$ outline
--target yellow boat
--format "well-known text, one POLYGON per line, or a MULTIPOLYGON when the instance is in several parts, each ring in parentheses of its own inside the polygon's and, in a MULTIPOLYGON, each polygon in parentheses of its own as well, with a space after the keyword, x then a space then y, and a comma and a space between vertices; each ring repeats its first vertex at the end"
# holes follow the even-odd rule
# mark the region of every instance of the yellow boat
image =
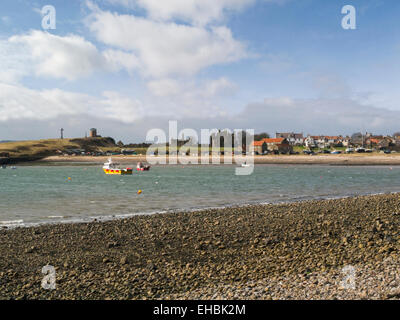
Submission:
POLYGON ((104 163, 103 170, 105 174, 110 175, 132 175, 133 171, 133 169, 131 168, 127 168, 123 169, 119 168, 118 167, 116 163, 113 163, 111 158, 109 158, 108 162, 104 163))

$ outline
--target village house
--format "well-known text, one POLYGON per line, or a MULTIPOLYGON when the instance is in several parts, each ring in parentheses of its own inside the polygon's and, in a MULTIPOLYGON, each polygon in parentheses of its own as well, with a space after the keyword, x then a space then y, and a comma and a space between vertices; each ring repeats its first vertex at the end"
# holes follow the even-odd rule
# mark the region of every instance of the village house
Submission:
POLYGON ((268 147, 265 141, 253 141, 250 152, 253 154, 263 154, 268 151, 268 147))
POLYGON ((345 144, 348 144, 348 140, 345 139, 341 136, 312 136, 308 135, 306 139, 304 141, 304 145, 309 148, 317 147, 322 149, 325 148, 329 148, 333 146, 344 146, 344 141, 346 140, 345 144))
POLYGON ((325 140, 327 145, 331 146, 338 145, 342 144, 342 141, 343 137, 339 136, 325 136, 325 140))
POLYGON ((343 146, 344 147, 349 147, 350 145, 350 137, 348 136, 344 137, 343 136, 341 142, 343 146))
POLYGON ((324 148, 328 145, 326 145, 326 141, 324 136, 311 136, 314 140, 318 148, 324 148))
POLYGON ((400 151, 400 132, 393 135, 394 136, 375 135, 367 132, 363 134, 359 132, 352 135, 351 137, 339 135, 335 136, 321 135, 308 135, 304 138, 302 133, 286 132, 275 132, 276 138, 272 139, 267 138, 257 141, 255 140, 249 151, 258 154, 262 154, 269 152, 277 151, 281 153, 286 153, 292 151, 294 146, 304 146, 309 149, 314 148, 321 148, 319 149, 342 147, 346 148, 353 147, 361 147, 379 150, 384 150, 388 149, 393 150, 400 151))
POLYGON ((309 135, 305 138, 304 143, 305 147, 309 148, 313 148, 317 146, 317 144, 313 136, 309 136, 309 135))
POLYGON ((323 136, 312 136, 308 135, 306 139, 304 141, 304 145, 309 148, 315 148, 313 147, 324 148, 328 146, 328 144, 326 138, 323 136))
POLYGON ((371 137, 366 139, 366 145, 369 146, 371 147, 369 148, 384 149, 388 149, 392 143, 392 141, 389 137, 377 136, 371 136, 371 137))
POLYGON ((287 153, 291 151, 293 149, 286 138, 266 138, 259 141, 254 141, 252 144, 251 152, 255 154, 263 154, 268 151, 270 152, 274 152, 274 151, 282 153, 287 153))
POLYGON ((394 133, 392 137, 393 137, 393 140, 398 141, 400 141, 400 132, 395 132, 397 133, 394 133))
POLYGON ((400 146, 400 138, 393 138, 392 140, 392 144, 396 147, 397 150, 400 146))
POLYGON ((303 145, 304 141, 303 133, 293 133, 295 132, 287 133, 280 133, 276 132, 275 136, 277 137, 275 138, 286 138, 290 145, 294 146, 295 145, 303 145))

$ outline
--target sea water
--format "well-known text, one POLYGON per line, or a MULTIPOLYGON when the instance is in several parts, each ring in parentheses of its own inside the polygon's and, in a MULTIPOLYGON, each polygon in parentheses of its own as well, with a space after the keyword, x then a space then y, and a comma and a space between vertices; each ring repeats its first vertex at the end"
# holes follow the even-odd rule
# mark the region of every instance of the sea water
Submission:
POLYGON ((235 166, 223 165, 184 166, 180 165, 155 166, 148 172, 135 172, 130 176, 110 176, 103 173, 101 166, 80 165, 82 166, 21 166, 14 170, 9 168, 0 170, 0 226, 10 226, 29 225, 40 223, 88 221, 95 219, 107 219, 139 214, 231 206, 260 203, 272 203, 312 199, 330 198, 391 192, 400 192, 400 167, 376 166, 270 165, 256 165, 254 172, 248 176, 235 176, 235 166), (143 190, 140 195, 137 190, 143 190))

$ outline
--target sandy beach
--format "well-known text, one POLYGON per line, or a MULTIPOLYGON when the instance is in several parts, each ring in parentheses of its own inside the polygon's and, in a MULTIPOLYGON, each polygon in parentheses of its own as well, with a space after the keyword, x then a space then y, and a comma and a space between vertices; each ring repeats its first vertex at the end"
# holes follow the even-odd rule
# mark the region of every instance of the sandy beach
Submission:
MULTIPOLYGON (((338 155, 322 154, 312 156, 308 155, 276 155, 254 156, 254 164, 299 164, 310 165, 314 164, 333 165, 400 165, 400 154, 375 154, 340 154, 338 155)), ((35 162, 38 163, 77 163, 81 162, 86 163, 93 163, 100 164, 106 162, 109 157, 105 156, 94 157, 92 156, 50 156, 35 162)), ((116 161, 122 163, 127 163, 146 162, 146 155, 131 155, 129 156, 117 155, 111 157, 116 161)), ((183 158, 187 161, 193 161, 197 159, 195 157, 188 156, 183 158)), ((201 158, 199 156, 196 161, 201 162, 201 158)), ((232 163, 235 163, 235 159, 232 159, 232 163)), ((212 157, 210 157, 210 164, 212 161, 212 157)), ((221 163, 224 161, 221 157, 221 163)))
POLYGON ((398 229, 400 221, 400 194, 385 194, 332 200, 310 201, 271 205, 264 205, 140 216, 122 220, 74 224, 45 225, 36 227, 0 230, 0 299, 252 299, 396 299, 400 297, 400 237, 398 229), (41 269, 48 264, 56 268, 56 290, 46 290, 41 287, 42 278, 41 269))

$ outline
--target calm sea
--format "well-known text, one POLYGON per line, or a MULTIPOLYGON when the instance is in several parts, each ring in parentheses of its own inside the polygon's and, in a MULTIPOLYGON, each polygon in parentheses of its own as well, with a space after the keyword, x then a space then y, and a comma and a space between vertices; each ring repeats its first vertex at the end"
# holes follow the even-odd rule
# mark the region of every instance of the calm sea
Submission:
POLYGON ((0 226, 28 225, 46 222, 91 221, 94 217, 104 219, 140 214, 181 210, 191 210, 205 208, 257 203, 278 202, 392 192, 400 192, 400 167, 372 166, 347 167, 333 166, 311 166, 257 165, 252 176, 235 176, 235 166, 209 166, 162 166, 154 167, 148 172, 136 172, 131 176, 107 176, 102 171, 101 166, 21 166, 16 169, 0 169, 0 226), (141 195, 136 192, 142 190, 141 195))

